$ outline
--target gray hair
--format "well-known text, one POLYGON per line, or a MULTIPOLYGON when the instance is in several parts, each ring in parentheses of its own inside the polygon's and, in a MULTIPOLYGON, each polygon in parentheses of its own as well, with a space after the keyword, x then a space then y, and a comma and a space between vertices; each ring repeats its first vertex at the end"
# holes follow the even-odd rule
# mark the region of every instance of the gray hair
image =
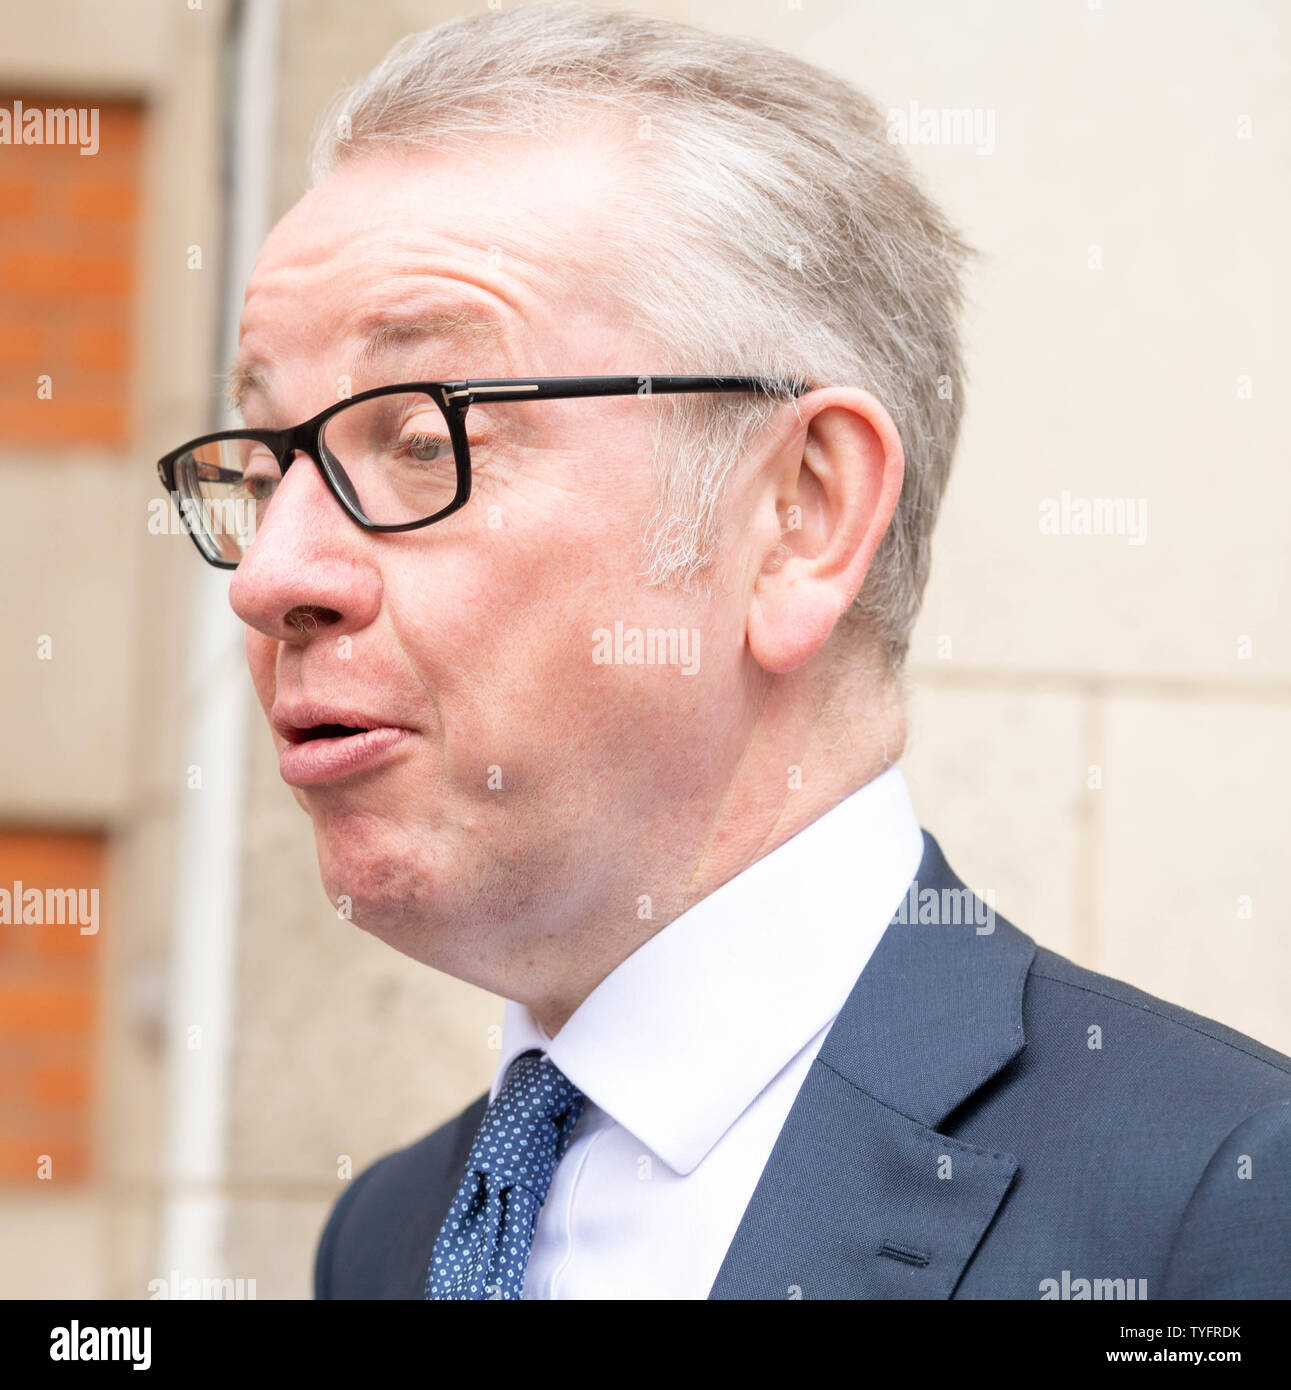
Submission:
MULTIPOLYGON (((957 323, 962 301, 960 273, 973 253, 921 189, 876 104, 841 78, 773 49, 645 15, 559 4, 533 5, 448 23, 402 39, 368 75, 336 97, 319 122, 311 163, 311 182, 320 182, 342 159, 363 150, 459 149, 491 137, 583 127, 597 114, 619 131, 636 173, 630 214, 613 218, 614 244, 627 271, 609 275, 619 302, 661 358, 642 370, 757 375, 867 388, 886 406, 904 442, 905 480, 897 509, 854 606, 856 619, 880 639, 892 671, 904 661, 929 570, 931 532, 949 472, 961 415, 962 369, 957 323)), ((658 500, 647 527, 648 579, 691 587, 712 566, 719 503, 727 481, 781 404, 767 396, 655 397, 658 500)))

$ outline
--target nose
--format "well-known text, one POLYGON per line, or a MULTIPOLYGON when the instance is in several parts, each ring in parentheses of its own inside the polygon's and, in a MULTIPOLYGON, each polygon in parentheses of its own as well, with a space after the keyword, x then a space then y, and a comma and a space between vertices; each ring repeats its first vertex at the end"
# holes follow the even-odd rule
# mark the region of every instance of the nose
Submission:
POLYGON ((382 589, 380 573, 371 552, 373 540, 345 514, 312 460, 299 455, 285 472, 258 525, 255 536, 232 576, 229 593, 232 608, 243 622, 274 639, 299 646, 360 630, 372 622, 379 611, 382 589))

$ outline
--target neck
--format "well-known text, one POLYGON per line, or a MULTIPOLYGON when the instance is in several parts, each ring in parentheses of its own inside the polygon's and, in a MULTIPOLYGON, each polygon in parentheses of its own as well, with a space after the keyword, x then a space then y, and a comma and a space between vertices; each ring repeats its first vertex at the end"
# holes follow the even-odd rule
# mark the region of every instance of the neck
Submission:
POLYGON ((632 844, 630 860, 615 886, 581 928, 565 935, 564 961, 526 997, 510 996, 526 1004, 547 1035, 554 1037, 594 987, 654 934, 894 764, 904 748, 906 724, 899 688, 895 679, 848 692, 832 691, 826 701, 806 685, 798 690, 792 677, 777 677, 723 786, 700 817, 682 821, 680 808, 668 808, 669 826, 632 844), (640 852, 644 845, 670 842, 670 829, 684 823, 686 842, 677 854, 643 865, 640 852), (640 916, 641 884, 653 884, 647 917, 640 916), (609 912, 609 903, 630 904, 629 911, 609 912))

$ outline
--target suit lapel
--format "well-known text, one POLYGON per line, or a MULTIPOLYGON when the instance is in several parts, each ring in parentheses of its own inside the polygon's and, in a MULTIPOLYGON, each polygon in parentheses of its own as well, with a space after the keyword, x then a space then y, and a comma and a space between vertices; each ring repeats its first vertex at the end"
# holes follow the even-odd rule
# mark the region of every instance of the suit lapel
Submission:
POLYGON ((446 1157, 435 1154, 434 1159, 418 1165, 418 1183, 424 1183, 424 1196, 412 1208, 408 1218, 394 1235, 388 1258, 392 1288, 389 1298, 423 1299, 429 1263, 442 1226, 463 1179, 471 1148, 487 1107, 488 1097, 486 1092, 456 1118, 445 1131, 446 1157))
POLYGON ((1019 1166, 1013 1156, 964 1145, 937 1132, 936 1126, 1021 1051, 1024 1043, 1021 1014, 1022 991, 1035 949, 1033 941, 980 905, 951 871, 934 839, 925 832, 925 852, 905 911, 894 918, 833 1025, 793 1105, 711 1290, 709 1298, 949 1298, 1006 1193, 1019 1166))

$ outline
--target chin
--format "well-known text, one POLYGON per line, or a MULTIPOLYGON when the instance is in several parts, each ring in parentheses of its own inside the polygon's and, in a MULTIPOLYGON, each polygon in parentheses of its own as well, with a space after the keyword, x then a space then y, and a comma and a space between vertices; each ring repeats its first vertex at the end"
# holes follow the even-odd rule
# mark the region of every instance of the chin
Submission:
POLYGON ((415 848, 402 844, 403 835, 386 825, 381 836, 328 826, 316 826, 316 847, 321 878, 328 897, 343 917, 384 940, 401 931, 406 933, 413 924, 424 924, 444 906, 445 892, 425 842, 415 848))

